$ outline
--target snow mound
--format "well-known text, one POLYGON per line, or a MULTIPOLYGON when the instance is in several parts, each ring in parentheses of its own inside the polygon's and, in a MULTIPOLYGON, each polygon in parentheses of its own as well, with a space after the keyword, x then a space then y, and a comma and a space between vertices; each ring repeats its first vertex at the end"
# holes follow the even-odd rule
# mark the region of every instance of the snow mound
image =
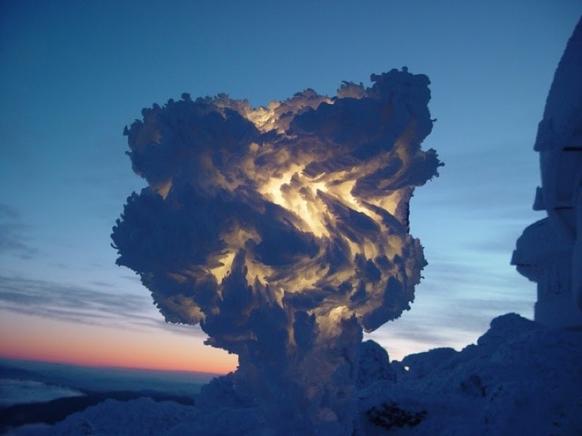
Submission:
POLYGON ((437 348, 426 352, 418 353, 407 356, 401 362, 404 369, 419 378, 424 376, 442 365, 446 364, 449 358, 451 358, 457 352, 451 348, 437 348))
POLYGON ((390 366, 388 352, 377 343, 371 340, 363 342, 360 346, 360 352, 357 385, 360 389, 380 380, 396 381, 396 371, 390 366))
POLYGON ((64 420, 51 427, 41 427, 35 428, 30 426, 14 432, 13 436, 76 436, 83 435, 106 436, 155 436, 167 433, 171 429, 183 422, 192 419, 196 416, 196 408, 169 401, 157 402, 148 398, 141 398, 130 401, 121 401, 109 399, 85 410, 71 415, 64 420))
POLYGON ((459 352, 448 349, 433 350, 407 357, 402 361, 410 369, 399 377, 396 383, 378 382, 359 392, 360 434, 382 434, 386 427, 382 425, 382 408, 389 409, 384 420, 390 423, 390 416, 410 416, 399 428, 397 434, 432 435, 511 435, 515 434, 542 435, 574 435, 582 433, 582 332, 578 331, 547 328, 514 314, 507 314, 493 320, 490 328, 478 341, 459 352))

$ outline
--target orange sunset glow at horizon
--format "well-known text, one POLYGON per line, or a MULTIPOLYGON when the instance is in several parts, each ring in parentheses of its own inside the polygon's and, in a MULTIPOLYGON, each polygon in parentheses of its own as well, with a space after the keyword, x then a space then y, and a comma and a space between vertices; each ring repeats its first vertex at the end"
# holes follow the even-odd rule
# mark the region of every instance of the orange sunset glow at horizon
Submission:
POLYGON ((96 367, 112 367, 169 371, 180 371, 199 372, 211 374, 225 374, 235 369, 237 365, 237 357, 212 347, 203 344, 203 337, 162 330, 149 330, 121 329, 93 325, 77 324, 58 320, 46 319, 28 315, 8 313, 3 311, 0 321, 0 329, 4 332, 10 332, 0 336, 0 358, 28 360, 96 367), (20 329, 14 329, 15 319, 19 320, 20 329))

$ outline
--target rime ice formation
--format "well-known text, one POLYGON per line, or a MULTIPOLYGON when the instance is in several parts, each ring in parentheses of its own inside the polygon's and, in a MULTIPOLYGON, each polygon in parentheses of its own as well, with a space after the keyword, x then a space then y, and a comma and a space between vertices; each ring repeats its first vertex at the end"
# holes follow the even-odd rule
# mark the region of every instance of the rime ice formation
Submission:
POLYGON ((181 100, 142 110, 143 119, 126 128, 133 170, 148 181, 148 188, 130 197, 111 235, 119 254, 117 263, 135 270, 152 294, 156 304, 168 322, 199 324, 209 336, 207 343, 239 355, 239 367, 229 380, 235 397, 250 399, 263 411, 269 428, 290 433, 351 434, 358 351, 363 329, 370 332, 408 309, 425 262, 420 242, 409 234, 408 209, 413 190, 435 175, 440 164, 434 150, 422 151, 420 145, 433 127, 427 106, 430 96, 428 77, 403 70, 372 76, 372 87, 344 82, 335 97, 324 97, 309 89, 281 102, 271 102, 267 107, 253 108, 246 102, 222 96, 192 100, 186 93, 181 100))
POLYGON ((408 356, 402 362, 409 370, 399 372, 396 383, 383 381, 371 385, 359 393, 359 421, 357 428, 359 435, 382 435, 388 427, 399 435, 431 436, 438 435, 522 435, 537 436, 560 435, 582 435, 582 400, 579 392, 582 385, 582 332, 549 328, 514 314, 507 314, 494 319, 489 330, 477 340, 477 344, 468 346, 459 352, 447 348, 408 356))
POLYGON ((556 72, 547 100, 543 118, 539 125, 535 148, 540 154, 540 160, 542 187, 537 189, 534 210, 545 210, 548 216, 526 228, 518 240, 512 261, 520 273, 538 284, 538 298, 535 307, 535 319, 549 326, 582 327, 582 21, 580 21, 570 39, 556 72))
POLYGON ((396 373, 389 363, 389 357, 387 351, 377 343, 371 340, 368 340, 360 344, 359 357, 357 387, 361 389, 371 384, 381 380, 396 380, 396 373))

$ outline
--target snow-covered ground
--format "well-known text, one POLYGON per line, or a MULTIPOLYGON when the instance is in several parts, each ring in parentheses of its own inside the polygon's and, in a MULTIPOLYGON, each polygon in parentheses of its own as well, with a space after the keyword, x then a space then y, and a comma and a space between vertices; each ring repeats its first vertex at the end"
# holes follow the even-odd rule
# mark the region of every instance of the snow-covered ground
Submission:
POLYGON ((361 434, 383 434, 370 418, 391 428, 393 434, 438 435, 582 435, 582 331, 548 329, 513 313, 493 319, 490 329, 478 339, 477 345, 470 345, 459 352, 449 349, 439 349, 405 357, 396 383, 384 382, 375 383, 360 392, 361 434), (381 411, 387 405, 392 405, 411 415, 420 414, 422 418, 416 426, 403 425, 400 429, 394 424, 397 419, 383 418, 381 411))
MULTIPOLYGON (((582 435, 582 331, 547 328, 514 314, 507 314, 493 320, 490 328, 478 341, 459 352, 451 349, 439 349, 408 356, 400 362, 388 363, 388 356, 378 345, 368 341, 361 346, 358 404, 359 410, 356 425, 358 435, 533 435, 582 435)), ((125 402, 110 400, 71 416, 52 427, 31 427, 15 431, 16 435, 188 435, 272 435, 259 410, 245 403, 244 399, 227 398, 232 393, 227 378, 213 384, 213 388, 202 392, 198 408, 170 402, 156 402, 146 398, 125 402)))

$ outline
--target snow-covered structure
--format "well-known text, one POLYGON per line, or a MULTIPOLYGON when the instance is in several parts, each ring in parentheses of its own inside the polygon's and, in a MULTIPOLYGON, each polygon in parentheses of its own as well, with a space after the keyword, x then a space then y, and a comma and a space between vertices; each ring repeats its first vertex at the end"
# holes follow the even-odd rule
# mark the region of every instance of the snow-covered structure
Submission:
POLYGON ((537 189, 534 204, 534 210, 545 210, 548 216, 527 227, 517 242, 512 261, 522 275, 537 283, 538 295, 535 307, 535 320, 546 325, 556 327, 582 327, 582 20, 576 27, 557 69, 547 100, 543 118, 539 125, 535 148, 540 156, 541 178, 542 186, 537 189))
POLYGON ((372 331, 409 309, 425 263, 421 243, 409 233, 409 202, 415 189, 436 175, 440 163, 435 151, 420 148, 434 126, 428 108, 430 94, 428 77, 404 69, 371 76, 371 86, 344 82, 334 97, 322 96, 308 89, 286 100, 258 108, 223 95, 192 100, 190 95, 142 110, 143 119, 126 128, 133 170, 148 182, 148 187, 130 197, 111 235, 119 254, 117 263, 136 271, 168 322, 198 324, 210 336, 206 343, 239 355, 239 369, 221 384, 212 384, 201 398, 203 404, 221 396, 220 388, 227 386, 234 398, 260 408, 268 427, 278 434, 317 434, 351 435, 356 408, 355 396, 358 380, 358 352, 363 330, 372 331))

